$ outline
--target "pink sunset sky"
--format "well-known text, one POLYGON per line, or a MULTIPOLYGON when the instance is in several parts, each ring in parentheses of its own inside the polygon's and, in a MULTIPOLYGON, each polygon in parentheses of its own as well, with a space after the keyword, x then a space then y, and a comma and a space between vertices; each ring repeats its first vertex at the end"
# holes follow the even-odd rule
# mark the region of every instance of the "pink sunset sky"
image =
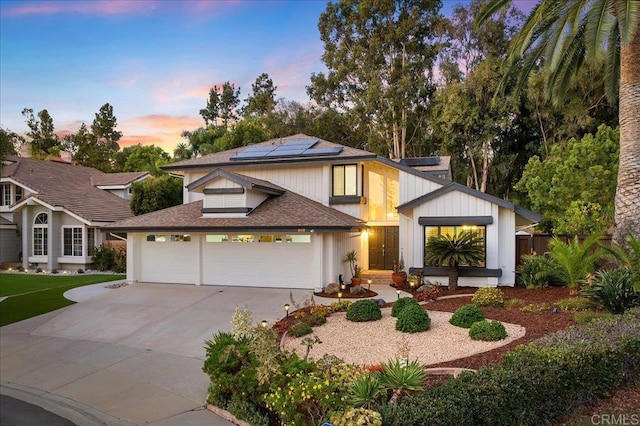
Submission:
MULTIPOLYGON (((95 114, 104 103, 110 103, 118 120, 118 128, 123 134, 121 147, 139 143, 159 145, 170 154, 177 144, 184 141, 179 135, 185 130, 193 130, 205 124, 197 112, 205 106, 209 88, 229 80, 241 88, 240 98, 244 100, 257 76, 267 72, 277 87, 277 96, 305 103, 308 99, 305 88, 312 73, 326 70, 321 60, 323 47, 317 27, 319 17, 328 2, 313 0, 266 1, 228 0, 94 0, 32 1, 0 0, 0 126, 20 134, 28 131, 21 109, 30 107, 36 112, 46 108, 53 118, 56 131, 60 133, 76 132, 83 121, 90 126, 95 114)), ((442 1, 445 14, 464 1, 442 1)), ((519 1, 521 9, 530 10, 536 1, 519 1)))

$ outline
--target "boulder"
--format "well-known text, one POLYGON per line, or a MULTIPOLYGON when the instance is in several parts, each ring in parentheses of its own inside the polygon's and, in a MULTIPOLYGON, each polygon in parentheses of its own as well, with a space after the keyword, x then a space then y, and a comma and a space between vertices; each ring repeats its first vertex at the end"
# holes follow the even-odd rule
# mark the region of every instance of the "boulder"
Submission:
POLYGON ((372 299, 372 301, 378 305, 380 307, 384 307, 386 305, 386 301, 383 299, 379 298, 377 299, 372 299))
POLYGON ((339 285, 336 283, 329 283, 325 288, 324 292, 327 294, 334 294, 339 292, 339 285))
POLYGON ((356 286, 354 286, 350 288, 350 293, 356 295, 364 294, 367 291, 360 285, 356 286))

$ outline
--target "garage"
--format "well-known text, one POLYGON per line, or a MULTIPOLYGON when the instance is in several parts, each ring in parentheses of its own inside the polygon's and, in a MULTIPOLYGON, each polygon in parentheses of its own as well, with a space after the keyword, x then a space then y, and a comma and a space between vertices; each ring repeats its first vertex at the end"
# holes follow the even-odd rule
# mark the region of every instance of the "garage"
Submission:
POLYGON ((192 284, 196 282, 197 272, 194 261, 198 252, 197 242, 188 234, 147 234, 140 237, 143 256, 140 260, 140 274, 139 281, 143 282, 158 283, 192 284))

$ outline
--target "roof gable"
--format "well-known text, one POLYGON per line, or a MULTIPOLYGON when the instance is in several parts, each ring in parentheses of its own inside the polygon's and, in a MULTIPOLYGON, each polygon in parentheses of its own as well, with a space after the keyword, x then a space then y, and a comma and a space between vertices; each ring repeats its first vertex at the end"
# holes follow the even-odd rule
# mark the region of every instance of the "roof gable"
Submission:
POLYGON ((207 184, 217 179, 223 178, 233 182, 249 190, 255 190, 272 195, 281 195, 285 190, 267 181, 246 176, 220 169, 216 169, 186 186, 189 191, 195 191, 201 188, 207 184))

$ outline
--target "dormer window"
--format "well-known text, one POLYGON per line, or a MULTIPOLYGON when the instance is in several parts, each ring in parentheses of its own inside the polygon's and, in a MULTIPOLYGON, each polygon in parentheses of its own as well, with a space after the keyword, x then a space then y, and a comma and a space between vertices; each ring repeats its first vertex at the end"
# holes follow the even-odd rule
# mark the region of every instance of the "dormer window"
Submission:
POLYGON ((333 197, 350 196, 354 196, 358 195, 358 167, 354 164, 350 164, 346 165, 333 165, 333 197))

